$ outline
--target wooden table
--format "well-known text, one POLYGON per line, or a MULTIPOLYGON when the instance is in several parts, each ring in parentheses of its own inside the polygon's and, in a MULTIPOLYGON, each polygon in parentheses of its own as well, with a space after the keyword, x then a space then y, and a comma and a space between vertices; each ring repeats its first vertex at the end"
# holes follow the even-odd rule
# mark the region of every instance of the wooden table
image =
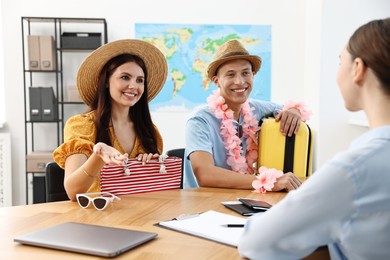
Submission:
POLYGON ((181 214, 196 213, 203 212, 211 209, 221 212, 239 216, 238 214, 222 206, 220 201, 235 200, 239 197, 246 197, 260 199, 273 205, 283 198, 287 194, 282 192, 269 192, 265 194, 258 194, 248 190, 243 190, 208 188, 199 188, 195 189, 174 190, 122 196, 120 201, 116 200, 105 211, 97 211, 92 205, 87 209, 80 208, 77 202, 68 201, 0 208, 0 251, 1 259, 78 259, 82 258, 89 259, 100 259, 99 257, 29 246, 21 245, 13 241, 14 237, 46 227, 69 221, 153 232, 157 232, 158 238, 129 251, 114 259, 234 259, 240 259, 237 249, 232 247, 178 232, 154 226, 155 223, 173 218, 181 214))

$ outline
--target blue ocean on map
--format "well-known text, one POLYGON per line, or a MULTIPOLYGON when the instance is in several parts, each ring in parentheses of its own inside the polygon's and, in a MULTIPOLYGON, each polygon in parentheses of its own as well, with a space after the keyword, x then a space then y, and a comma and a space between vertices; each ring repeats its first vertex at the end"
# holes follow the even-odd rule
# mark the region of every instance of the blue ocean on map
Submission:
POLYGON ((168 63, 168 75, 167 80, 163 88, 156 98, 150 104, 151 111, 187 111, 206 102, 207 97, 216 89, 215 85, 207 79, 206 72, 208 64, 212 61, 216 51, 224 42, 233 39, 239 40, 251 54, 260 56, 262 59, 262 67, 255 77, 253 90, 250 97, 255 99, 270 100, 271 76, 271 25, 205 25, 183 24, 153 24, 137 23, 135 27, 136 38, 150 42, 159 48, 164 54, 168 63))

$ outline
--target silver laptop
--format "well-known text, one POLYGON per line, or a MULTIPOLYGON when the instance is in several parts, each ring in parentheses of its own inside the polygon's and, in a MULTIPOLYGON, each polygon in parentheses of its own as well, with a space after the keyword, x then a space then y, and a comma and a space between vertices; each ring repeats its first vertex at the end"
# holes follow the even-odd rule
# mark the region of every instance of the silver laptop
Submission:
POLYGON ((16 237, 14 241, 24 244, 61 250, 81 253, 106 257, 113 257, 120 254, 157 237, 156 233, 123 229, 86 224, 71 222, 68 222, 43 229, 27 234, 16 237))

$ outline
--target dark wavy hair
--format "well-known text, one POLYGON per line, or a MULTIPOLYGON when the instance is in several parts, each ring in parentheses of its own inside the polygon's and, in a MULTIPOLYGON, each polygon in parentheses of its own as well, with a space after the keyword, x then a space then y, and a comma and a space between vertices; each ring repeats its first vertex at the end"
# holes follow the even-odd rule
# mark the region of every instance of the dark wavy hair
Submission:
POLYGON ((390 17, 385 19, 373 20, 363 25, 356 30, 351 37, 348 43, 347 48, 353 59, 358 57, 362 59, 367 67, 371 68, 374 73, 382 84, 385 95, 390 95, 390 17))
POLYGON ((129 117, 134 123, 136 135, 140 140, 142 146, 147 153, 158 153, 156 132, 151 117, 147 97, 148 96, 147 75, 147 70, 144 62, 139 56, 128 54, 123 54, 110 59, 102 69, 99 76, 97 93, 97 97, 91 105, 91 110, 95 110, 96 119, 95 123, 97 132, 95 142, 102 142, 112 146, 113 144, 113 140, 111 140, 109 128, 111 124, 111 108, 112 110, 111 98, 108 86, 110 77, 118 67, 128 62, 134 62, 141 67, 145 75, 144 92, 139 101, 129 109, 129 117))

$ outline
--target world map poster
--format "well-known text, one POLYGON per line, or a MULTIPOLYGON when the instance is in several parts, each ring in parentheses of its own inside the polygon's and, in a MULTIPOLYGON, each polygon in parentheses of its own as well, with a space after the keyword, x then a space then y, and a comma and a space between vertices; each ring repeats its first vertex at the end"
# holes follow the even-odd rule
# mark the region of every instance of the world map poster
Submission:
POLYGON ((151 24, 139 23, 135 25, 135 32, 136 38, 144 40, 153 44, 163 52, 168 62, 168 78, 162 90, 150 104, 151 111, 189 111, 201 104, 205 104, 207 98, 217 87, 207 78, 206 73, 208 64, 212 61, 218 48, 225 42, 229 40, 236 39, 240 41, 251 54, 260 56, 262 59, 262 65, 260 70, 255 76, 253 89, 250 97, 254 99, 270 100, 271 76, 271 25, 215 25, 181 24, 151 24))

